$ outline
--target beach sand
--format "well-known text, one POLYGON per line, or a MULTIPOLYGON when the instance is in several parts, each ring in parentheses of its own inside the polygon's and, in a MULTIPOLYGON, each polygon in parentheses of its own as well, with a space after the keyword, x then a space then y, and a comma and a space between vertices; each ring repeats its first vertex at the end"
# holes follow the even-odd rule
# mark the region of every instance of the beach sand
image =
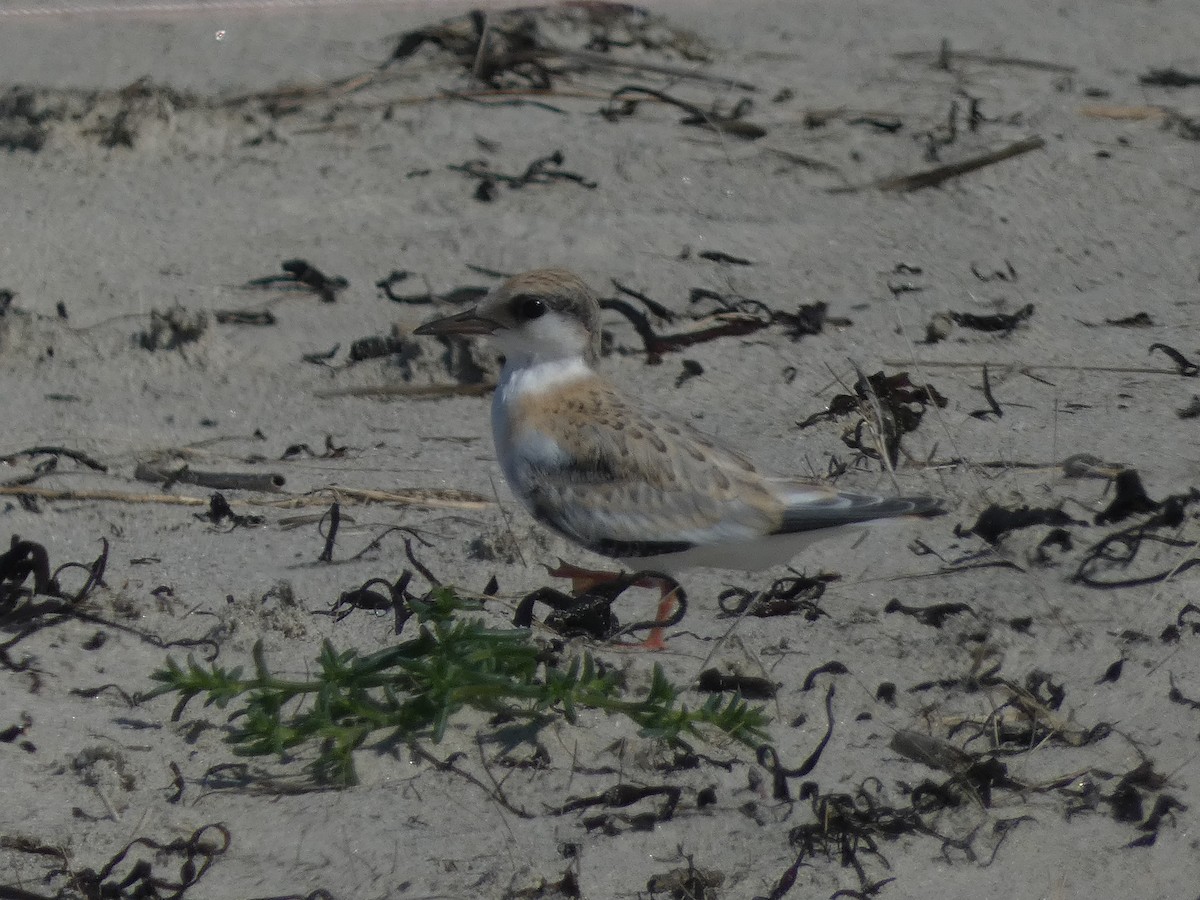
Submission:
MULTIPOLYGON (((67 14, 29 0, 0 19, 0 288, 15 292, 0 316, 0 526, 45 548, 51 568, 108 554, 102 583, 73 603, 88 573, 63 571, 60 599, 10 590, 0 617, 1 884, 7 896, 86 896, 87 869, 112 886, 141 858, 167 883, 211 857, 187 897, 485 897, 809 897, 1192 897, 1200 880, 1200 703, 1197 558, 1200 417, 1182 415, 1200 389, 1200 249, 1199 88, 1141 83, 1153 69, 1200 74, 1195 3, 788 2, 657 4, 642 45, 603 52, 704 77, 566 63, 539 96, 519 74, 497 74, 501 95, 432 44, 382 70, 400 35, 468 10, 467 4, 168 9, 67 14), (317 790, 304 776, 313 746, 289 759, 235 756, 224 739, 230 712, 195 700, 172 722, 173 697, 134 702, 169 655, 250 669, 256 640, 279 671, 304 678, 324 641, 368 653, 398 642, 391 613, 326 614, 345 591, 413 569, 415 594, 429 590, 403 545, 438 579, 478 593, 494 575, 499 588, 480 616, 506 628, 519 598, 554 581, 544 565, 603 563, 536 527, 504 486, 491 445, 485 383, 497 371, 491 353, 408 335, 454 302, 392 302, 376 284, 395 271, 394 295, 437 296, 546 264, 572 267, 610 299, 622 284, 677 314, 649 325, 667 335, 739 303, 745 330, 649 356, 627 316, 607 310, 604 372, 625 389, 739 448, 770 472, 829 478, 845 489, 942 496, 948 514, 827 540, 793 562, 798 572, 836 574, 820 597, 787 616, 721 618, 717 596, 731 586, 760 590, 790 573, 693 572, 683 578, 690 606, 661 654, 575 640, 641 692, 658 663, 695 708, 701 668, 764 678, 779 686, 765 706, 780 765, 797 768, 833 729, 812 770, 779 790, 755 749, 712 737, 685 766, 627 719, 593 711, 519 730, 467 709, 442 738, 358 750, 356 787, 317 790), (205 518, 213 489, 188 482, 196 471, 283 477, 275 492, 221 490, 247 524, 205 518), (945 403, 869 394, 800 428, 856 385, 856 370, 935 390, 945 403), (295 258, 349 283, 328 301, 296 284, 251 285, 295 258), (971 528, 991 506, 1048 511, 990 543, 971 528), (917 414, 890 474, 877 454, 879 425, 917 414), (1129 470, 1159 506, 1102 516, 1129 470), (1127 565, 1097 558, 1102 540, 1150 522, 1127 565), (570 804, 621 785, 669 788, 627 806, 570 804), (915 733, 954 748, 940 769, 911 751, 915 733), (559 151, 528 184, 475 177, 452 166, 517 176, 559 151), (340 495, 341 526, 328 562, 321 518, 340 495), (466 383, 464 396, 410 397, 404 391, 466 383), (650 88, 700 108, 697 125, 686 109, 622 87, 650 88), (137 846, 109 872, 103 867, 137 837, 176 847, 137 846), (271 324, 238 324, 229 311, 269 313, 271 324), (808 335, 786 314, 828 317, 808 335), (349 489, 404 493, 374 504, 349 489), (934 172, 925 187, 895 177, 934 172)), ((626 623, 648 616, 654 596, 631 592, 615 608, 626 623)), ((550 15, 539 26, 565 43, 582 33, 550 15)))

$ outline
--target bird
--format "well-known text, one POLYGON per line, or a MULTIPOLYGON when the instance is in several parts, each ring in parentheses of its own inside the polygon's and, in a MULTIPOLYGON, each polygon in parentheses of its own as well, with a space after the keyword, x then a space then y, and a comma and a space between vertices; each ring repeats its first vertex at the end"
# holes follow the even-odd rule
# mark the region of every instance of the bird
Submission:
MULTIPOLYGON (((418 326, 414 335, 487 336, 504 359, 490 410, 496 457, 513 493, 538 522, 577 545, 638 571, 664 574, 658 622, 671 612, 675 573, 695 567, 756 571, 789 561, 814 541, 876 520, 938 514, 940 501, 926 496, 883 496, 842 491, 808 480, 764 474, 749 459, 684 422, 627 396, 598 372, 602 311, 596 295, 580 277, 564 268, 542 268, 509 277, 471 309, 418 326)), ((559 574, 593 575, 590 584, 613 574, 567 566, 559 574)), ((664 646, 660 625, 643 644, 659 650, 664 646)))

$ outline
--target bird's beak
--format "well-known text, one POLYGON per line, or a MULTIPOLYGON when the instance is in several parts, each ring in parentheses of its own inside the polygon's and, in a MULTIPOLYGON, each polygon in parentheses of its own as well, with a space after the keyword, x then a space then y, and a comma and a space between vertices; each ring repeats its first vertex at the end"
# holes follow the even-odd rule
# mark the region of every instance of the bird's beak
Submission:
POLYGON ((443 336, 490 335, 500 328, 500 323, 488 318, 479 315, 478 308, 472 308, 456 315, 434 320, 418 327, 413 333, 417 335, 439 335, 443 336))

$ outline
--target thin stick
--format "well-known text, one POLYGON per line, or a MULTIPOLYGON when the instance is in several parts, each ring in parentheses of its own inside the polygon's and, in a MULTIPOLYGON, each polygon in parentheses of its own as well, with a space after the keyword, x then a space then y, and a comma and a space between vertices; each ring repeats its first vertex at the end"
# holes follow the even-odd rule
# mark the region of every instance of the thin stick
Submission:
POLYGON ((322 488, 304 495, 299 495, 285 499, 252 501, 253 505, 281 508, 291 508, 327 504, 330 495, 344 503, 352 501, 363 503, 390 503, 437 508, 480 510, 493 506, 492 502, 483 496, 467 491, 448 489, 425 489, 417 488, 398 491, 388 491, 337 486, 322 488))
MULTIPOLYGON (((916 358, 914 345, 905 324, 898 304, 893 304, 897 323, 910 355, 908 360, 900 362, 885 362, 884 365, 911 366, 924 385, 931 383, 922 370, 924 364, 916 358)), ((950 428, 948 420, 943 410, 937 403, 932 403, 932 411, 952 449, 960 459, 966 460, 958 445, 954 430, 950 428)), ((975 489, 980 497, 990 500, 987 488, 979 474, 969 462, 965 462, 968 473, 975 484, 975 489)))
MULTIPOLYGON (((141 503, 189 506, 208 506, 210 501, 206 498, 160 494, 129 493, 120 491, 97 489, 57 489, 42 487, 14 485, 1 485, 0 496, 31 497, 48 500, 95 500, 134 503, 141 503)), ((231 504, 247 504, 245 500, 232 500, 231 504)))
POLYGON ((590 51, 553 48, 548 52, 585 64, 611 68, 620 68, 655 73, 677 78, 705 81, 729 88, 735 88, 752 92, 758 90, 756 85, 729 77, 714 75, 684 67, 629 60, 622 60, 603 53, 590 51))
POLYGON ((482 82, 481 73, 485 59, 487 55, 487 46, 491 31, 491 17, 489 13, 484 13, 482 27, 475 57, 472 68, 471 75, 473 81, 478 82, 482 82))
POLYGON ((473 397, 486 395, 495 389, 496 385, 492 382, 482 382, 475 384, 389 385, 370 385, 341 388, 315 392, 313 396, 323 399, 343 397, 405 397, 411 399, 438 399, 457 396, 473 397))
MULTIPOLYGON (((485 100, 489 98, 532 98, 581 99, 605 101, 611 98, 611 91, 526 88, 498 89, 489 89, 442 91, 436 94, 405 97, 368 104, 356 104, 355 109, 383 108, 392 105, 414 105, 451 100, 485 100)), ((658 98, 646 98, 647 103, 666 103, 658 98)))
POLYGON ((954 51, 905 51, 892 54, 893 58, 901 60, 923 60, 931 62, 938 61, 944 54, 950 62, 957 59, 989 65, 1008 66, 1068 74, 1078 71, 1075 66, 1039 60, 978 52, 953 50, 954 51))
MULTIPOLYGON (((1125 374, 1153 374, 1179 376, 1179 370, 1144 367, 1123 367, 1065 364, 1005 362, 991 361, 984 363, 991 368, 1023 371, 1037 369, 1063 371, 1098 372, 1125 374)), ((961 361, 909 360, 885 359, 882 364, 891 366, 912 364, 932 368, 978 368, 982 363, 961 361)))
POLYGON ((1034 136, 1008 145, 999 149, 951 163, 905 175, 888 177, 864 185, 828 188, 828 193, 848 193, 872 188, 890 192, 908 192, 939 185, 948 180, 1046 146, 1043 138, 1034 136))
MULTIPOLYGON (((881 403, 874 387, 858 365, 853 359, 849 359, 858 379, 857 383, 862 385, 867 396, 867 400, 872 412, 873 421, 869 423, 873 432, 877 451, 897 493, 902 492, 896 476, 894 464, 888 447, 886 422, 881 403)), ((893 428, 898 427, 893 419, 893 428)), ((899 445, 897 440, 897 450, 899 445)))
POLYGON ((733 620, 724 633, 718 637, 697 669, 692 681, 694 683, 698 680, 700 672, 704 671, 714 657, 730 638, 743 621, 750 610, 765 594, 765 589, 759 589, 733 620))
MULTIPOLYGON (((330 493, 344 503, 389 503, 436 508, 479 510, 490 507, 493 503, 481 496, 467 491, 423 489, 413 489, 399 492, 339 487, 329 487, 307 494, 272 500, 231 499, 228 504, 235 507, 264 506, 287 509, 311 506, 328 505, 330 493)), ((2 485, 0 489, 0 496, 27 496, 46 500, 97 501, 201 507, 206 507, 211 503, 209 497, 147 493, 137 493, 100 489, 58 489, 25 485, 2 485)))
POLYGON ((512 523, 511 516, 500 498, 494 478, 489 475, 489 481, 491 485, 494 499, 497 506, 504 521, 506 531, 515 549, 523 567, 529 569, 529 564, 525 557, 519 541, 518 541, 512 528, 512 523))
POLYGON ((828 172, 836 175, 844 182, 848 180, 840 168, 832 164, 817 158, 798 153, 781 147, 759 144, 755 149, 779 156, 791 163, 816 171, 828 172))
POLYGON ((1121 121, 1138 121, 1162 118, 1170 114, 1169 110, 1163 107, 1143 105, 1137 106, 1106 104, 1091 104, 1080 107, 1079 113, 1087 117, 1121 121))

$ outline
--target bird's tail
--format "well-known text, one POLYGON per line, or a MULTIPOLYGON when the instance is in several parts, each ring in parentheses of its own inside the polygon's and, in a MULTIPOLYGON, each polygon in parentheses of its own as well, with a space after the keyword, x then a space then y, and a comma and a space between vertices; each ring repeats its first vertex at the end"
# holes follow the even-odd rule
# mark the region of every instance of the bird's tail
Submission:
POLYGON ((940 500, 925 496, 890 497, 835 491, 820 486, 793 484, 781 484, 780 499, 785 505, 780 525, 774 533, 779 534, 795 533, 868 522, 873 520, 909 516, 931 517, 944 513, 940 500))

